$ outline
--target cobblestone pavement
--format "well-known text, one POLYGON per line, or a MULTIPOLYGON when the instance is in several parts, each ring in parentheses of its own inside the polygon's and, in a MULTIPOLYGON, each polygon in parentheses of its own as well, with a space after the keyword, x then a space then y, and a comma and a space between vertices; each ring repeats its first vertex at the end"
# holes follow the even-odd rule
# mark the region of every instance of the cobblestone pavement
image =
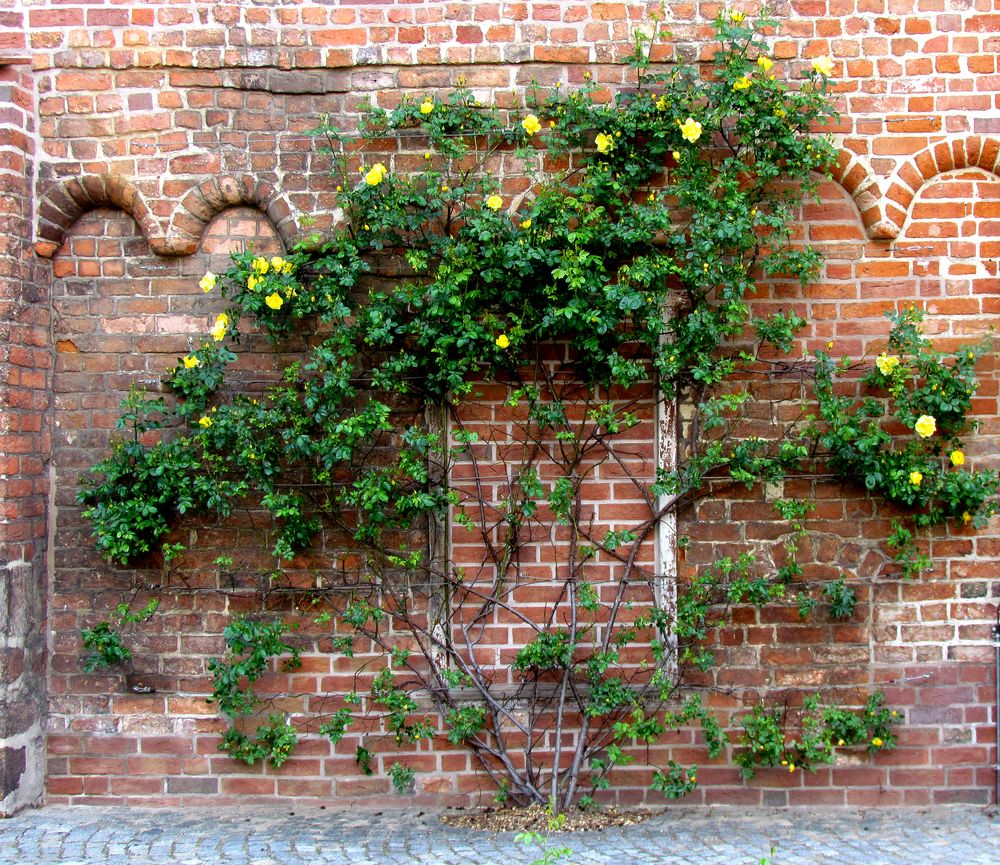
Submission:
MULTIPOLYGON (((513 842, 513 833, 489 834, 442 825, 437 811, 416 809, 392 811, 297 809, 273 807, 174 810, 52 807, 24 813, 0 823, 0 864, 5 865, 132 865, 235 863, 241 865, 391 865, 413 863, 437 865, 527 865, 540 855, 538 848, 527 850, 513 842)), ((555 836, 553 844, 570 846, 575 865, 758 865, 765 855, 775 865, 996 865, 1000 862, 1000 819, 975 806, 944 809, 851 811, 826 809, 770 810, 708 808, 671 810, 637 826, 555 836)))

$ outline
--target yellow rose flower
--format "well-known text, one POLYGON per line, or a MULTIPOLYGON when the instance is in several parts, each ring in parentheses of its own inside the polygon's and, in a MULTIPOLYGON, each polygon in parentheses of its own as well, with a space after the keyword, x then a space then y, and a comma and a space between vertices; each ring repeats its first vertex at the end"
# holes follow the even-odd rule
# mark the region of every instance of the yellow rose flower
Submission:
POLYGON ((678 120, 682 137, 690 143, 695 143, 700 137, 702 133, 702 125, 697 121, 688 116, 687 120, 682 123, 678 120))
POLYGON ((923 479, 923 476, 921 472, 916 470, 910 472, 909 477, 909 482, 913 485, 919 487, 923 479))
POLYGON ((530 218, 524 220, 520 222, 520 227, 525 230, 529 229, 532 225, 532 221, 530 218))
POLYGON ((383 163, 376 163, 364 176, 365 182, 371 186, 376 186, 381 183, 384 177, 389 173, 383 163))
POLYGON ((203 292, 207 293, 213 290, 217 281, 217 276, 209 270, 200 280, 199 285, 203 292))
POLYGON ((259 275, 267 274, 269 267, 268 261, 262 257, 253 259, 252 266, 254 272, 259 275))
POLYGON ((271 268, 278 272, 282 272, 285 268, 286 262, 281 256, 275 256, 270 259, 270 264, 271 268))
POLYGON ((675 162, 679 162, 681 158, 681 154, 679 151, 675 150, 673 151, 672 152, 672 158, 673 158, 675 162))
POLYGON ((883 744, 883 740, 879 737, 874 737, 871 741, 872 745, 876 747, 881 747, 883 744))
POLYGON ((522 127, 528 135, 533 135, 540 131, 542 127, 537 117, 533 114, 529 114, 522 120, 521 125, 522 127))
POLYGON ((656 105, 657 110, 661 111, 665 110, 667 106, 666 99, 665 95, 660 97, 657 101, 655 105, 656 105))
POLYGON ((774 66, 774 62, 770 58, 766 56, 761 56, 757 58, 757 64, 763 72, 767 73, 774 66))
POLYGON ((501 196, 494 194, 487 198, 485 203, 487 208, 494 211, 498 211, 503 205, 503 200, 501 196))
POLYGON ((222 313, 217 316, 214 326, 210 329, 210 334, 215 341, 220 341, 224 338, 228 328, 229 322, 229 317, 224 313, 222 313))
POLYGON ((897 356, 889 355, 882 353, 876 360, 876 365, 880 372, 885 376, 889 376, 900 364, 900 360, 897 356))
POLYGON ((427 115, 433 112, 435 106, 433 100, 429 97, 425 97, 424 101, 420 104, 420 114, 427 115))
POLYGON ((745 90, 750 88, 752 84, 751 80, 744 75, 733 83, 733 89, 737 91, 745 90))
POLYGON ((258 276, 254 275, 249 275, 247 282, 247 287, 249 291, 255 291, 262 281, 258 276))
POLYGON ((828 56, 823 56, 812 61, 812 67, 815 72, 825 77, 830 77, 833 72, 833 61, 828 56))
POLYGON ((510 344, 510 341, 506 334, 501 333, 495 340, 496 345, 502 349, 508 348, 510 344))
POLYGON ((921 438, 927 438, 933 435, 936 431, 936 421, 934 417, 929 415, 921 415, 915 423, 914 429, 921 438))
POLYGON ((200 365, 200 360, 196 357, 191 355, 187 355, 182 359, 183 365, 186 369, 194 368, 200 365))
POLYGON ((972 521, 972 516, 968 511, 964 511, 962 517, 963 523, 967 524, 972 521))
POLYGON ((742 23, 745 18, 745 13, 738 11, 731 11, 730 16, 731 20, 736 23, 742 23))
POLYGON ((207 429, 212 426, 213 422, 211 418, 206 416, 202 416, 198 422, 202 428, 207 429))
POLYGON ((598 151, 603 154, 609 153, 614 147, 614 141, 612 137, 603 133, 598 133, 595 138, 595 145, 598 151))
POLYGON ((274 310, 280 309, 284 302, 282 297, 278 293, 274 292, 265 298, 265 304, 270 308, 274 310))
POLYGON ((965 462, 965 456, 963 451, 955 449, 957 450, 952 451, 950 455, 950 460, 953 466, 962 466, 965 462))

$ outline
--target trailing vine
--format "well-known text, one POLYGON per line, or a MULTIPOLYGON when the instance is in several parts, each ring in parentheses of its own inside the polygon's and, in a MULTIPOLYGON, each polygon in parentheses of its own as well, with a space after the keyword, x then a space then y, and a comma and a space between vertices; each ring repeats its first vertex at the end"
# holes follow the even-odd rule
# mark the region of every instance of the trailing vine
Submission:
MULTIPOLYGON (((965 349, 946 362, 919 335, 915 310, 894 318, 888 351, 861 382, 887 398, 841 396, 836 379, 857 371, 850 360, 790 359, 803 320, 789 309, 755 314, 751 301, 760 281, 813 278, 820 257, 793 237, 794 219, 835 157, 831 141, 812 131, 834 118, 828 93, 829 62, 820 58, 793 87, 778 72, 765 36, 777 23, 724 12, 716 22, 717 47, 707 71, 678 57, 662 66, 651 63, 649 38, 639 33, 631 60, 636 87, 610 95, 589 79, 580 88, 533 89, 520 111, 481 104, 468 88, 365 111, 357 137, 321 127, 334 163, 340 222, 281 257, 238 252, 225 275, 206 274, 200 286, 228 300, 202 340, 167 373, 171 399, 130 393, 109 457, 96 465, 78 494, 103 556, 119 564, 184 551, 169 535, 179 515, 226 518, 238 504, 260 507, 273 518, 273 582, 327 531, 349 538, 358 567, 301 593, 336 655, 352 660, 356 685, 318 725, 335 746, 351 749, 363 774, 381 762, 399 793, 416 784, 404 753, 437 736, 469 748, 506 798, 549 805, 553 814, 599 797, 615 773, 670 731, 698 724, 710 757, 723 752, 727 737, 703 699, 683 690, 688 673, 714 667, 716 635, 734 606, 784 603, 793 587, 803 616, 823 597, 833 620, 852 616, 855 597, 843 580, 810 587, 798 559, 810 507, 805 500, 779 499, 775 512, 788 523, 781 565, 771 568, 755 548, 703 567, 672 601, 649 552, 659 524, 721 483, 755 488, 824 466, 912 515, 890 538, 907 573, 922 565, 912 531, 949 520, 980 526, 993 513, 997 474, 967 468, 962 447, 982 346, 965 349), (760 373, 815 380, 816 414, 757 437, 742 431, 760 373), (245 393, 230 370, 244 327, 267 333, 279 352, 302 333, 307 347, 272 386, 245 393), (678 462, 645 472, 628 459, 631 443, 659 401, 678 404, 678 462), (635 518, 600 520, 590 510, 590 485, 609 476, 629 492, 635 518), (481 564, 429 551, 426 538, 451 518, 484 552, 481 564), (498 385, 505 396, 489 442, 471 421, 482 390, 498 385), (558 552, 558 576, 538 577, 530 565, 540 537, 558 552), (488 651, 493 627, 520 632, 510 658, 488 651), (385 747, 404 755, 389 765, 385 747), (537 589, 547 601, 523 603, 537 589)), ((252 688, 278 656, 294 666, 301 650, 284 622, 239 616, 225 629, 226 658, 212 660, 213 700, 231 723, 219 747, 244 762, 284 763, 299 736, 289 717, 271 712, 252 740, 247 731, 267 708, 252 688)), ((793 742, 782 731, 787 713, 758 707, 747 716, 737 762, 745 772, 786 760, 803 769, 831 760, 835 747, 894 743, 879 695, 869 695, 862 713, 807 700, 797 714, 802 732, 793 742)), ((695 788, 697 768, 670 762, 654 768, 652 787, 674 798, 695 788)))

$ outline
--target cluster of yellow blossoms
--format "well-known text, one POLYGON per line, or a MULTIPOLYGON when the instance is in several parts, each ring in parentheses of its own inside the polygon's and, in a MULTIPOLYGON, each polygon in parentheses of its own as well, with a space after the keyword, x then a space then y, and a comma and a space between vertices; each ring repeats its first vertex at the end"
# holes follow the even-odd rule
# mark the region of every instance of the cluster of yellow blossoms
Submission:
MULTIPOLYGON (((934 435, 937 430, 936 418, 931 415, 921 415, 914 425, 914 430, 920 438, 925 439, 934 435)), ((883 353, 875 361, 877 368, 883 376, 889 377, 900 367, 900 357, 883 353)), ((959 467, 965 465, 965 453, 958 448, 950 452, 949 458, 952 466, 959 467)), ((918 470, 914 470, 909 473, 909 481, 912 486, 919 487, 924 479, 923 473, 918 470)), ((963 521, 967 523, 971 520, 971 516, 967 512, 963 514, 963 521)))

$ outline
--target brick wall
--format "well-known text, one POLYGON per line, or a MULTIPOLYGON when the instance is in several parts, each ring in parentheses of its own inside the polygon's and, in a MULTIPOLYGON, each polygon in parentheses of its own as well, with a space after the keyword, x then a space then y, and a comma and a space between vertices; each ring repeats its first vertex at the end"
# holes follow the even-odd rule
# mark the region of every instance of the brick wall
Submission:
MULTIPOLYGON (((361 98, 393 102, 465 81, 484 97, 515 105, 528 83, 581 82, 585 71, 613 88, 627 82, 628 32, 645 14, 645 4, 564 2, 342 3, 332 5, 40 3, 0 6, 0 55, 26 54, 33 68, 3 67, 12 87, 1 125, 3 154, 23 154, 27 170, 3 175, 14 203, 1 277, 4 328, 3 386, 23 400, 2 429, 6 519, 0 526, 6 556, 35 600, 50 579, 48 800, 94 802, 234 801, 243 797, 358 797, 387 795, 387 781, 358 777, 348 751, 310 738, 281 771, 239 767, 215 751, 221 727, 204 701, 207 658, 219 653, 226 615, 247 603, 238 593, 218 594, 220 577, 203 567, 223 549, 251 550, 261 527, 250 515, 220 526, 179 528, 199 535, 198 553, 180 569, 111 570, 94 553, 74 503, 75 477, 103 453, 119 399, 133 382, 156 388, 160 377, 217 310, 195 283, 207 266, 220 271, 231 245, 249 240, 276 251, 294 239, 306 214, 328 223, 334 205, 325 160, 305 132, 326 112, 349 130, 361 98), (149 629, 136 637, 133 677, 82 674, 78 629, 99 619, 139 584, 175 587, 149 629), (54 483, 48 572, 42 569, 46 467, 50 455, 54 483)), ((1000 17, 989 0, 811 0, 774 4, 784 26, 775 46, 776 72, 793 76, 809 57, 833 56, 841 121, 835 131, 842 155, 836 178, 803 213, 803 231, 826 255, 823 274, 812 287, 777 284, 758 299, 761 306, 792 307, 810 321, 802 343, 854 356, 880 351, 888 329, 881 313, 902 303, 922 303, 942 346, 973 338, 997 320, 1000 115, 997 106, 1000 17)), ((880 543, 891 515, 829 483, 789 481, 785 493, 809 495, 818 503, 806 554, 810 577, 846 573, 862 601, 850 622, 800 622, 793 604, 759 613, 743 609, 719 650, 726 661, 711 680, 713 709, 730 722, 743 690, 833 688, 847 698, 880 685, 904 716, 898 749, 873 761, 859 753, 813 775, 772 770, 744 785, 724 759, 709 765, 692 734, 679 734, 653 756, 702 763, 694 801, 757 804, 914 804, 989 801, 996 755, 990 628, 1000 593, 997 528, 932 537, 935 571, 909 583, 896 578, 880 543)), ((680 555, 682 577, 730 552, 774 538, 768 507, 756 494, 723 489, 680 521, 692 544, 680 555)), ((460 752, 419 752, 417 790, 422 801, 463 801, 491 791, 460 752)), ((306 665, 294 682, 274 677, 273 690, 322 692, 342 679, 346 669, 323 654, 320 635, 305 633, 306 665)), ((995 466, 997 447, 997 371, 990 355, 976 408, 983 425, 969 458, 995 466)), ((670 28, 685 50, 700 51, 716 4, 667 1, 670 28)), ((24 656, 37 659, 43 618, 36 601, 13 601, 33 647, 24 656)), ((244 380, 266 379, 273 366, 253 339, 241 364, 244 380)), ((614 779, 619 802, 635 801, 646 780, 637 768, 614 779)), ((24 776, 10 771, 21 802, 35 796, 27 746, 24 776)), ((10 665, 0 677, 11 718, 16 678, 10 665)), ((21 740, 11 739, 3 759, 16 768, 21 740)), ((9 635, 5 658, 19 657, 9 635)))
MULTIPOLYGON (((0 59, 0 467, 0 719, 0 816, 41 800, 44 774, 45 624, 46 563, 45 558, 47 474, 43 459, 49 448, 44 416, 49 404, 48 312, 42 278, 47 267, 34 261, 31 247, 32 185, 37 157, 37 116, 34 83, 22 32, 0 38, 0 49, 8 59, 0 59)), ((2 25, 19 30, 21 14, 0 9, 2 25)))

